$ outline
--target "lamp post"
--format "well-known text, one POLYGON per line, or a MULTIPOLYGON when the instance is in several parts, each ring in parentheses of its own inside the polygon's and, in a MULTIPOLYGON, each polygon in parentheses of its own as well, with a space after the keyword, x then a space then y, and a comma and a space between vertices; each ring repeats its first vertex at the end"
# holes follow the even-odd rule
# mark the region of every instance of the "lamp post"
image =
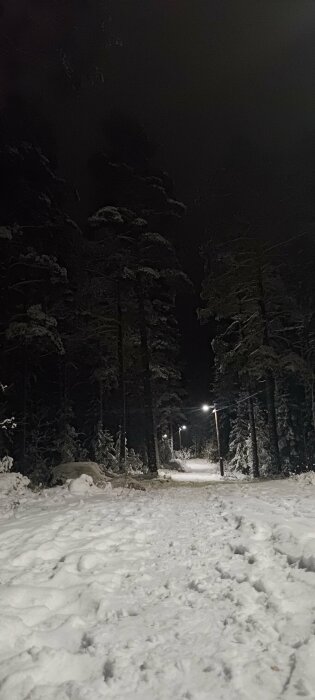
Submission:
POLYGON ((203 404, 202 409, 204 412, 208 412, 211 408, 215 419, 216 435, 218 452, 220 469, 220 474, 223 478, 224 474, 224 469, 223 458, 221 452, 221 444, 220 437, 219 424, 217 410, 217 409, 214 403, 214 405, 203 404))
POLYGON ((181 432, 186 430, 187 428, 187 426, 185 425, 181 425, 178 430, 179 436, 179 448, 181 451, 182 447, 181 432))

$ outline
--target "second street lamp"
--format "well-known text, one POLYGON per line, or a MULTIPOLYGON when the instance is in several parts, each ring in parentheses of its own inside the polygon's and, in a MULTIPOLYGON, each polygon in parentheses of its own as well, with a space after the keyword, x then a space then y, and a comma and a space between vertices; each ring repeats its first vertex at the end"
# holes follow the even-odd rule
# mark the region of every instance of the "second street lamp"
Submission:
POLYGON ((178 430, 179 434, 179 448, 181 451, 182 447, 181 432, 186 430, 187 428, 187 426, 185 425, 181 425, 178 430))

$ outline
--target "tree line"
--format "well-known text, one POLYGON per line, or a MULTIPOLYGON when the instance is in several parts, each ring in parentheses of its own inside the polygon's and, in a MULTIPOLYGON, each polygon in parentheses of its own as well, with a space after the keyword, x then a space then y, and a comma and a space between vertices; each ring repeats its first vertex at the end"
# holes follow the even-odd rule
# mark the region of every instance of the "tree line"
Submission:
POLYGON ((57 174, 51 162, 37 145, 7 135, 1 146, 1 174, 4 185, 1 192, 0 263, 2 309, 1 320, 2 413, 1 450, 11 454, 20 470, 43 482, 48 482, 51 467, 62 460, 93 459, 123 469, 139 462, 135 448, 150 472, 156 472, 159 464, 159 436, 181 415, 182 399, 181 376, 178 359, 179 340, 175 309, 176 294, 187 284, 172 241, 185 211, 184 205, 175 199, 171 180, 165 172, 150 169, 145 136, 127 122, 118 128, 116 118, 109 150, 95 155, 90 163, 95 185, 97 207, 80 226, 67 212, 67 185, 57 174), (128 163, 122 156, 121 145, 124 140, 131 146, 128 163), (132 153, 137 153, 138 163, 134 166, 132 153), (10 431, 10 416, 15 429, 10 431))
POLYGON ((247 224, 239 224, 234 230, 217 240, 210 240, 203 252, 205 275, 202 290, 202 307, 199 313, 202 321, 215 316, 216 328, 212 345, 215 364, 215 376, 213 395, 218 401, 226 455, 235 468, 251 473, 255 476, 270 474, 277 475, 307 468, 313 468, 315 440, 315 403, 314 399, 315 359, 315 255, 313 234, 310 226, 292 235, 282 233, 273 240, 261 230, 247 224))

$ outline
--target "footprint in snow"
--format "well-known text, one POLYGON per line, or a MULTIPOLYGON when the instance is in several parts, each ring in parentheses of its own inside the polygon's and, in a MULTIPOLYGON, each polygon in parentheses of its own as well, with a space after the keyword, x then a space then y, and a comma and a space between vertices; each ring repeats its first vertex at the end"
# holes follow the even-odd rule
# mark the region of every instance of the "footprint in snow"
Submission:
POLYGON ((114 678, 114 661, 107 659, 104 665, 103 670, 103 676, 105 683, 107 683, 112 679, 114 678))
POLYGON ((195 591, 199 593, 204 593, 207 589, 207 587, 205 583, 197 580, 192 580, 188 585, 188 589, 195 591))
POLYGON ((233 547, 231 544, 230 546, 234 554, 239 555, 245 556, 246 555, 248 551, 246 547, 242 544, 241 543, 233 547))

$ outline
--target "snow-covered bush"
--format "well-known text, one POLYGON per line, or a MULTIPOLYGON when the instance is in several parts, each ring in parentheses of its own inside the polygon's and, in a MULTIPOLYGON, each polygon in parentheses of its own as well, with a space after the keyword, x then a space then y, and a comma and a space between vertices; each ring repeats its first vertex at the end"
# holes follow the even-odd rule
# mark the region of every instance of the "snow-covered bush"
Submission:
POLYGON ((13 463, 13 458, 8 455, 7 452, 12 439, 12 435, 16 427, 16 423, 14 417, 7 417, 6 414, 7 413, 5 399, 5 395, 7 388, 7 386, 0 382, 0 395, 1 399, 0 414, 0 473, 7 473, 12 469, 13 463))
POLYGON ((86 459, 87 455, 86 450, 82 447, 79 434, 76 429, 71 423, 67 421, 59 439, 59 449, 58 449, 62 462, 70 462, 75 461, 82 460, 86 459))
POLYGON ((0 428, 1 430, 7 432, 5 433, 9 433, 16 428, 16 425, 14 417, 10 417, 12 418, 3 418, 0 422, 0 428))
POLYGON ((103 465, 107 469, 117 469, 118 463, 114 439, 109 430, 105 429, 99 424, 97 427, 96 433, 93 442, 93 454, 94 458, 97 463, 103 465))
MULTIPOLYGON (((270 449, 269 432, 266 412, 257 400, 255 407, 255 415, 256 433, 258 449, 260 476, 266 476, 273 473, 273 466, 271 462, 270 449)), ((250 454, 250 460, 251 458, 251 452, 250 454)))
POLYGON ((11 322, 6 331, 6 336, 8 340, 17 340, 22 341, 28 344, 41 341, 44 347, 50 346, 60 354, 64 354, 64 349, 62 341, 58 331, 58 327, 57 320, 52 316, 43 311, 41 303, 29 307, 24 318, 11 322))
POLYGON ((10 473, 0 473, 0 497, 3 499, 14 494, 23 495, 27 492, 27 488, 30 484, 30 480, 25 476, 19 473, 14 472, 10 473))
POLYGON ((192 448, 181 448, 183 449, 174 451, 174 455, 175 459, 182 460, 187 460, 192 458, 193 456, 193 452, 192 448))
POLYGON ((308 472, 303 472, 299 474, 293 474, 292 473, 291 478, 295 479, 298 483, 302 484, 315 486, 315 472, 313 471, 306 471, 308 472))
POLYGON ((13 458, 7 455, 6 455, 0 459, 0 473, 7 473, 11 471, 13 464, 13 458))
POLYGON ((132 448, 126 451, 126 472, 133 474, 140 474, 145 471, 143 463, 139 455, 132 448))
MULTIPOLYGON (((231 422, 231 428, 229 436, 229 463, 232 471, 238 471, 244 474, 251 474, 253 461, 252 446, 248 413, 246 402, 241 401, 238 405, 234 417, 231 422)), ((273 474, 273 469, 270 455, 269 440, 269 435, 266 411, 260 401, 255 401, 255 423, 260 475, 264 476, 273 474)))
POLYGON ((233 421, 229 439, 230 466, 232 470, 240 471, 243 473, 249 473, 250 467, 250 449, 249 426, 248 413, 246 404, 240 402, 237 407, 236 414, 233 421))
POLYGON ((165 439, 164 439, 160 442, 159 447, 159 452, 161 465, 165 465, 169 463, 171 461, 172 457, 172 452, 169 440, 165 439))
POLYGON ((211 440, 210 440, 206 442, 202 448, 199 456, 202 458, 206 459, 210 462, 217 462, 218 460, 218 454, 217 445, 216 441, 215 443, 211 440))

